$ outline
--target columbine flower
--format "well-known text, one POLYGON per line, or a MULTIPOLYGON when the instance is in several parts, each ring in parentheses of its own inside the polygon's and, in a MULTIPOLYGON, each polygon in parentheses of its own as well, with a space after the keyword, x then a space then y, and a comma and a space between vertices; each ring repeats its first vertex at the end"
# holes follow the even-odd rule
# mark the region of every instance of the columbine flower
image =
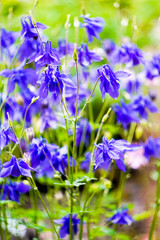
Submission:
POLYGON ((67 55, 72 55, 74 50, 74 44, 72 43, 67 43, 67 46, 66 44, 66 40, 64 39, 60 40, 59 39, 58 44, 57 51, 61 58, 67 55))
POLYGON ((132 67, 141 64, 141 63, 144 64, 144 60, 142 52, 137 46, 132 43, 126 43, 128 44, 123 44, 119 49, 118 47, 114 53, 113 57, 113 61, 114 63, 118 63, 127 64, 127 67, 132 67))
POLYGON ((17 160, 15 156, 12 156, 11 160, 10 161, 3 164, 2 166, 3 168, 1 172, 0 173, 0 177, 6 177, 10 175, 14 177, 19 177, 20 175, 28 177, 32 177, 30 171, 34 171, 36 170, 28 166, 26 162, 22 159, 17 160))
POLYGON ((144 96, 138 95, 140 96, 136 96, 133 101, 133 105, 132 105, 134 110, 138 112, 141 118, 147 119, 148 115, 147 110, 148 110, 153 113, 158 112, 158 108, 156 106, 151 100, 148 96, 144 96))
POLYGON ((35 63, 41 67, 46 66, 44 65, 49 65, 49 64, 53 66, 57 66, 61 64, 60 61, 59 57, 55 49, 51 48, 51 42, 49 41, 45 42, 44 41, 41 45, 41 49, 40 50, 37 54, 30 58, 29 62, 28 63, 35 61, 35 63))
POLYGON ((146 77, 151 80, 154 78, 159 76, 160 74, 160 54, 159 54, 155 56, 153 56, 152 60, 147 63, 146 66, 145 73, 146 71, 146 77))
POLYGON ((160 158, 160 138, 156 138, 154 139, 150 136, 147 141, 144 145, 144 155, 149 161, 150 157, 160 158))
POLYGON ((135 80, 129 80, 126 85, 126 87, 125 87, 127 92, 131 94, 133 93, 137 93, 140 89, 141 85, 140 81, 137 79, 133 79, 135 80))
MULTIPOLYGON (((23 38, 33 38, 38 37, 38 35, 37 31, 32 22, 32 20, 30 16, 26 16, 28 17, 22 17, 21 20, 22 27, 21 36, 23 38)), ((41 30, 43 30, 47 28, 48 27, 42 24, 37 22, 36 25, 36 26, 38 30, 38 32, 41 30)))
POLYGON ((19 68, 15 69, 11 69, 13 70, 7 69, 3 70, 0 72, 0 76, 2 76, 6 78, 9 78, 8 82, 7 87, 8 94, 14 91, 15 87, 16 82, 21 89, 23 91, 27 89, 27 84, 32 83, 30 84, 35 85, 36 81, 37 81, 37 77, 38 77, 35 70, 33 69, 24 69, 19 68))
POLYGON ((78 61, 80 65, 86 67, 92 64, 92 61, 98 62, 102 60, 102 58, 98 55, 92 51, 89 51, 87 44, 81 44, 81 46, 82 47, 78 48, 78 61))
POLYGON ((107 222, 112 222, 114 224, 126 225, 124 224, 128 225, 131 225, 134 221, 134 219, 130 216, 128 214, 128 209, 124 208, 120 208, 122 209, 118 209, 114 215, 107 220, 107 222))
POLYGON ((3 147, 9 144, 10 142, 11 141, 17 144, 18 142, 18 140, 14 133, 11 131, 11 129, 8 124, 5 124, 1 126, 0 133, 0 149, 1 149, 5 148, 3 147))
POLYGON ((113 108, 113 110, 116 114, 117 118, 117 122, 120 123, 122 123, 124 129, 127 129, 128 125, 133 122, 139 123, 139 119, 137 113, 133 107, 133 104, 132 103, 126 104, 123 99, 120 101, 121 105, 121 106, 118 104, 113 105, 112 110, 113 108))
POLYGON ((126 72, 122 71, 118 71, 114 73, 112 69, 107 64, 97 70, 100 77, 100 88, 102 96, 102 98, 104 101, 105 93, 107 93, 113 98, 118 98, 119 93, 119 89, 120 85, 119 82, 119 78, 125 78, 130 76, 131 75, 126 72))
MULTIPOLYGON (((60 227, 60 231, 59 234, 60 238, 64 238, 65 236, 70 234, 70 214, 58 220, 55 220, 55 223, 59 224, 63 224, 61 228, 60 227)), ((76 235, 78 231, 78 224, 80 224, 80 219, 78 219, 76 214, 75 214, 73 215, 72 216, 72 222, 73 234, 76 235)))
POLYGON ((4 190, 2 184, 0 187, 0 199, 5 200, 8 198, 10 200, 14 201, 18 203, 20 203, 20 198, 21 194, 27 193, 31 188, 30 186, 23 183, 24 182, 18 182, 20 183, 9 181, 9 183, 6 183, 4 186, 4 190), (3 188, 3 192, 2 190, 3 188))
POLYGON ((108 56, 109 56, 115 51, 116 47, 115 43, 111 40, 109 39, 107 39, 103 41, 103 48, 105 52, 107 55, 108 56))
POLYGON ((87 120, 82 118, 80 121, 78 127, 77 125, 76 134, 76 146, 78 146, 83 142, 86 147, 89 145, 90 137, 91 131, 92 133, 92 128, 88 121, 87 120))
POLYGON ((119 140, 111 139, 110 141, 105 137, 103 137, 102 141, 104 142, 95 146, 98 148, 96 149, 95 160, 95 169, 100 166, 105 165, 105 169, 108 169, 112 163, 112 161, 115 161, 116 164, 119 169, 125 172, 127 170, 123 161, 125 152, 128 151, 133 151, 138 149, 137 145, 130 144, 126 141, 124 140, 119 140))
POLYGON ((47 70, 43 73, 41 73, 39 78, 37 82, 38 84, 39 82, 40 86, 39 94, 41 98, 46 98, 48 95, 48 91, 52 92, 52 93, 56 94, 57 98, 60 94, 60 92, 59 88, 60 85, 61 92, 63 93, 63 89, 64 85, 65 85, 71 88, 76 88, 75 84, 64 74, 61 74, 59 71, 58 67, 57 67, 54 69, 49 65, 47 70), (59 83, 59 86, 58 85, 57 80, 59 83))
POLYGON ((93 37, 98 38, 96 39, 100 39, 99 34, 103 29, 105 24, 104 19, 100 17, 92 18, 90 18, 87 14, 86 16, 82 15, 83 16, 80 16, 84 18, 84 22, 81 26, 86 28, 87 33, 88 37, 88 41, 91 42, 93 41, 93 37))

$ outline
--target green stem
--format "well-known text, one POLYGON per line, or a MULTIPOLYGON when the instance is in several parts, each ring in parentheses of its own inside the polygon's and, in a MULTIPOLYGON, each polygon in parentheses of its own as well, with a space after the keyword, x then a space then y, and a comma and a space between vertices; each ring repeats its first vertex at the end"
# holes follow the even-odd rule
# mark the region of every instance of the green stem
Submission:
POLYGON ((37 193, 46 211, 51 223, 53 230, 53 232, 55 232, 57 236, 58 239, 60 239, 59 235, 57 231, 53 221, 51 217, 47 207, 39 191, 33 178, 31 178, 31 181, 30 181, 33 187, 33 188, 37 193))
MULTIPOLYGON (((107 119, 111 110, 111 108, 110 108, 107 113, 106 113, 102 119, 100 126, 98 130, 97 135, 95 140, 95 144, 93 146, 91 157, 90 165, 89 176, 91 178, 93 170, 93 169, 95 162, 94 158, 95 156, 95 151, 96 147, 95 145, 97 144, 100 134, 102 127, 104 123, 107 119)), ((83 234, 83 220, 86 207, 89 194, 89 181, 86 186, 86 194, 83 207, 81 212, 80 223, 79 240, 82 240, 83 234)))
POLYGON ((151 240, 153 239, 153 234, 156 227, 157 222, 158 218, 158 214, 160 207, 160 200, 159 202, 160 196, 160 167, 157 166, 158 176, 156 190, 156 203, 155 210, 151 226, 150 228, 149 237, 148 239, 151 240))
POLYGON ((0 206, 0 235, 2 240, 5 240, 3 232, 2 223, 1 210, 2 208, 0 206))

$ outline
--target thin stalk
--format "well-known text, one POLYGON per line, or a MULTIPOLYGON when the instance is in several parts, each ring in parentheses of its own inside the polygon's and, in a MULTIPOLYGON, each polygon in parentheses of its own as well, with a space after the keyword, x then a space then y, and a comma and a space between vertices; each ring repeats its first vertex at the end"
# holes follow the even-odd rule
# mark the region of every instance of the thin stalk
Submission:
POLYGON ((157 222, 158 218, 158 214, 160 207, 160 199, 159 201, 160 197, 160 168, 159 166, 157 167, 158 175, 156 190, 156 203, 155 210, 152 222, 149 233, 149 238, 147 239, 152 240, 153 238, 153 234, 156 227, 157 222))
POLYGON ((2 208, 0 206, 0 235, 2 240, 5 240, 3 232, 2 223, 1 210, 2 208))
POLYGON ((51 217, 47 207, 39 191, 33 178, 31 178, 31 181, 30 181, 33 187, 33 188, 37 193, 46 211, 51 223, 53 230, 56 234, 59 240, 60 240, 60 239, 59 235, 54 224, 54 222, 51 217))
POLYGON ((93 89, 90 95, 84 105, 77 119, 78 121, 81 116, 86 107, 90 100, 96 88, 98 82, 101 77, 100 75, 97 79, 93 89))
POLYGON ((68 150, 67 154, 68 158, 68 174, 70 180, 71 171, 70 162, 70 153, 69 152, 70 146, 68 132, 68 122, 66 118, 65 119, 66 133, 67 146, 68 150))
MULTIPOLYGON (((96 147, 95 145, 97 144, 100 134, 102 127, 104 123, 107 119, 111 110, 111 108, 110 108, 107 113, 106 113, 102 119, 101 123, 96 136, 95 143, 93 146, 91 157, 90 168, 89 173, 89 177, 93 176, 92 175, 94 165, 95 161, 94 159, 95 155, 95 151, 96 147)), ((79 236, 79 240, 82 240, 83 234, 83 221, 85 210, 87 203, 89 192, 89 183, 87 183, 86 196, 84 202, 84 203, 81 214, 80 221, 80 227, 79 236)))

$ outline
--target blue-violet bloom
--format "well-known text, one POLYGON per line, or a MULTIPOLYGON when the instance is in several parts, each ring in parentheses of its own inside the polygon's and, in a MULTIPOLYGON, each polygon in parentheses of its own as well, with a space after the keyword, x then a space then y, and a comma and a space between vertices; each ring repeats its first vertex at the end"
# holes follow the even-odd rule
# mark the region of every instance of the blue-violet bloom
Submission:
POLYGON ((134 222, 134 218, 133 220, 132 216, 128 215, 128 209, 124 208, 120 208, 122 209, 118 209, 114 215, 107 220, 107 222, 112 222, 113 224, 126 225, 130 225, 134 222))

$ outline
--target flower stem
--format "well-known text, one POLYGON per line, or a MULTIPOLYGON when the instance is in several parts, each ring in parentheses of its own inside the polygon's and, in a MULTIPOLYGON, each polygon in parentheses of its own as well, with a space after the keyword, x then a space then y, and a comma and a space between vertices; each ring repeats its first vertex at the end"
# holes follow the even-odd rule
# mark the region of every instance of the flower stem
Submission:
POLYGON ((159 208, 160 210, 160 200, 159 202, 160 196, 160 166, 157 166, 158 176, 157 182, 156 193, 156 203, 155 210, 151 226, 150 228, 149 237, 148 239, 151 240, 153 239, 153 234, 157 223, 159 208))
MULTIPOLYGON (((92 175, 93 169, 95 161, 94 159, 95 155, 95 151, 96 147, 95 145, 97 144, 100 134, 102 127, 104 123, 107 119, 111 110, 111 109, 110 107, 107 113, 106 113, 102 119, 101 123, 96 136, 95 143, 93 146, 91 157, 90 165, 89 176, 90 178, 92 175)), ((86 188, 87 188, 86 190, 86 194, 83 207, 81 213, 80 221, 80 225, 79 240, 82 240, 83 234, 83 220, 86 207, 88 199, 89 191, 89 183, 88 181, 86 188)))
POLYGON ((53 221, 51 217, 47 207, 39 191, 33 178, 31 178, 31 182, 30 180, 32 187, 33 185, 33 188, 37 193, 46 211, 51 223, 53 230, 56 234, 58 239, 59 240, 60 238, 55 226, 53 221))

